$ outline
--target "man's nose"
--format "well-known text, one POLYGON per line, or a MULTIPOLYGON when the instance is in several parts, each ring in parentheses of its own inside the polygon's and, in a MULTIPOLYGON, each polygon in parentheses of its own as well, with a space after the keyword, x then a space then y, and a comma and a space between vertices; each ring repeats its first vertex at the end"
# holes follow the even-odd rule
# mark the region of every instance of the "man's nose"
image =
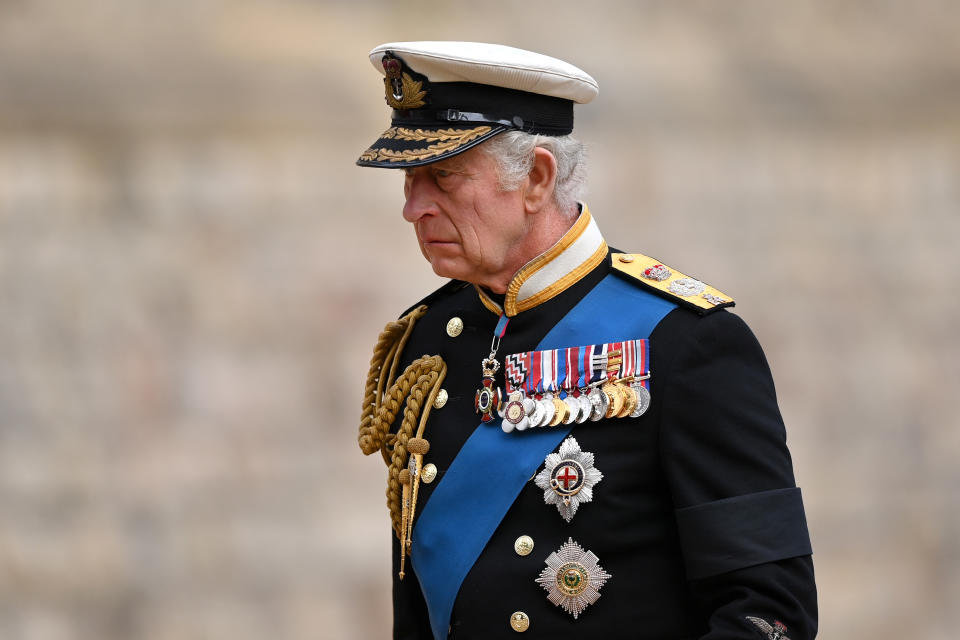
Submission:
POLYGON ((415 172, 405 177, 404 192, 406 200, 403 209, 403 218, 412 223, 417 221, 424 216, 435 212, 434 190, 429 175, 419 172, 415 172))

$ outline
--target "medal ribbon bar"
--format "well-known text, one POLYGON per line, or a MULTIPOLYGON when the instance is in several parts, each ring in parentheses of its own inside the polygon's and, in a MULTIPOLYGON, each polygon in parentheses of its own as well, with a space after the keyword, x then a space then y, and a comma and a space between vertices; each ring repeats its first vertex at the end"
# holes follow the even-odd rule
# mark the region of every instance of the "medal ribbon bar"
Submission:
POLYGON ((522 390, 528 395, 584 389, 598 382, 636 378, 645 388, 649 389, 649 347, 647 339, 572 347, 561 349, 524 352, 507 356, 506 395, 522 390), (618 358, 619 365, 615 366, 618 358))

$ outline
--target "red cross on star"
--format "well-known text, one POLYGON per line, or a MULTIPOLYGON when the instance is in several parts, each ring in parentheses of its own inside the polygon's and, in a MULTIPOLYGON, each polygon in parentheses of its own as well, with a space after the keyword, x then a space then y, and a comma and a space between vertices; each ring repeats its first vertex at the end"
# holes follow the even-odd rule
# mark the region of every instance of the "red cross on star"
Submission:
POLYGON ((565 466, 562 472, 557 476, 558 480, 563 482, 563 489, 570 489, 570 482, 575 482, 580 478, 576 471, 569 466, 565 466))

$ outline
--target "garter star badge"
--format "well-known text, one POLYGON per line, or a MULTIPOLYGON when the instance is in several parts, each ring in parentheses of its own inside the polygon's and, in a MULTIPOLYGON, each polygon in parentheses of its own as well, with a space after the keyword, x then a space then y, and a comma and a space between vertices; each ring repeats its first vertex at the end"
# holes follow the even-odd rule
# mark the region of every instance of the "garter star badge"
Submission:
POLYGON ((552 552, 545 562, 547 566, 536 580, 548 593, 548 599, 556 606, 560 606, 576 620, 586 607, 596 602, 600 596, 599 590, 612 576, 603 570, 596 555, 590 551, 586 551, 570 538, 558 551, 552 552))
POLYGON ((580 504, 591 501, 593 488, 603 477, 602 473, 594 467, 594 453, 581 451, 580 446, 573 436, 566 438, 560 446, 558 452, 550 453, 545 459, 545 467, 535 477, 535 484, 543 490, 545 503, 556 505, 561 516, 569 523, 576 513, 580 504))

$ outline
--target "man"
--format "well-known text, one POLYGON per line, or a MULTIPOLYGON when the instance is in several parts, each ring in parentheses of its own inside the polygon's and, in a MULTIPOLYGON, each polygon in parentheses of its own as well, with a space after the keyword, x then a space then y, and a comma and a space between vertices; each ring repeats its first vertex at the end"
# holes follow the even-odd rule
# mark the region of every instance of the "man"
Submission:
POLYGON ((769 371, 758 343, 743 322, 724 309, 734 303, 727 295, 649 257, 610 250, 588 208, 577 199, 583 183, 582 145, 571 138, 574 103, 588 103, 597 93, 596 81, 578 68, 553 58, 497 45, 449 42, 383 44, 372 51, 369 59, 384 76, 385 99, 393 109, 392 126, 357 160, 360 165, 404 170, 404 218, 413 225, 421 251, 437 274, 452 279, 386 328, 376 348, 365 395, 359 443, 366 454, 381 450, 390 468, 387 492, 394 532, 394 638, 492 638, 527 632, 531 637, 626 638, 813 638, 816 631, 816 598, 808 533, 769 371))

